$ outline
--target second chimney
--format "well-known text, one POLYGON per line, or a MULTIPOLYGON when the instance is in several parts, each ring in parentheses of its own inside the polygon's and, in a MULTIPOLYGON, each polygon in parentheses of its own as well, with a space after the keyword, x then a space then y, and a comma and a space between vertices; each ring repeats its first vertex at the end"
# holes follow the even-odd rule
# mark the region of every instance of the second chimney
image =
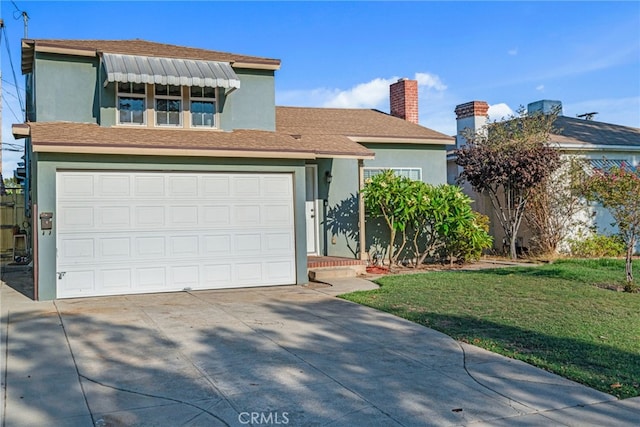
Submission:
POLYGON ((390 85, 390 114, 393 116, 398 117, 413 123, 418 124, 418 84, 417 80, 410 80, 405 77, 390 85))

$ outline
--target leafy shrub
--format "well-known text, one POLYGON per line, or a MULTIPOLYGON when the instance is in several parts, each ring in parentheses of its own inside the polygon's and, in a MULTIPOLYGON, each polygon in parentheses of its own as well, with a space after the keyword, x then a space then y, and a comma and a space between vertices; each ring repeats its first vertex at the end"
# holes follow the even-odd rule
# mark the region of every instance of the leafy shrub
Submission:
POLYGON ((459 187, 450 185, 441 185, 435 186, 419 181, 413 181, 408 178, 395 175, 393 171, 388 170, 367 180, 363 191, 365 204, 371 216, 383 218, 390 234, 387 256, 390 265, 398 264, 398 258, 405 248, 412 246, 412 263, 416 266, 422 264, 427 257, 439 255, 452 260, 470 260, 479 258, 483 249, 491 248, 492 240, 488 233, 488 219, 471 209, 471 199, 463 193, 459 187))
POLYGON ((597 234, 593 234, 584 238, 572 239, 569 240, 569 246, 572 255, 577 257, 586 258, 620 257, 625 255, 626 247, 625 243, 621 237, 616 235, 612 236, 597 234))

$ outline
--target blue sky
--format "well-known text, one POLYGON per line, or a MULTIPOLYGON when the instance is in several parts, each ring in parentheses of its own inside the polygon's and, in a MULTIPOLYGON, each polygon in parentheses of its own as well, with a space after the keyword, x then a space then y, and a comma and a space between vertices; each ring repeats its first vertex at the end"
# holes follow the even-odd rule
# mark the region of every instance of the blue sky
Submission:
MULTIPOLYGON (((25 82, 20 73, 20 39, 23 35, 23 23, 15 7, 29 14, 29 38, 109 39, 141 38, 152 41, 282 59, 282 68, 276 74, 276 100, 279 105, 373 108, 388 111, 388 85, 401 77, 417 78, 420 84, 420 124, 442 132, 455 135, 455 105, 473 100, 484 100, 490 104, 492 119, 507 115, 522 105, 542 99, 561 100, 567 116, 596 111, 596 120, 640 128, 640 2, 460 2, 251 2, 93 1, 16 1, 0 1, 7 37, 2 39, 3 142, 11 142, 10 124, 21 118, 5 44, 8 40, 21 89, 25 82)), ((20 154, 4 151, 4 175, 9 177, 20 154)))

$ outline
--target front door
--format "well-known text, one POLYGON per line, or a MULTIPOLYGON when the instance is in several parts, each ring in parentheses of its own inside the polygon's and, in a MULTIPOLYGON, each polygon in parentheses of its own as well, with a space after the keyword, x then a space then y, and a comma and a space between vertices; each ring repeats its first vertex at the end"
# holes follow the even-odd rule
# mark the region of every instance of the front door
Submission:
POLYGON ((318 254, 318 238, 317 191, 317 165, 307 165, 305 169, 306 191, 306 224, 307 250, 308 254, 318 254))

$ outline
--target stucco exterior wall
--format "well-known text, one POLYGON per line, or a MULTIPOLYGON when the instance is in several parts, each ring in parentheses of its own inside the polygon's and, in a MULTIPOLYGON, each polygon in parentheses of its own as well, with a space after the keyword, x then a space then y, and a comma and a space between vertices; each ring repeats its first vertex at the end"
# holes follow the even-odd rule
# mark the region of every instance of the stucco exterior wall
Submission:
POLYGON ((236 129, 250 129, 275 131, 275 91, 274 72, 266 70, 235 69, 241 83, 241 87, 223 99, 222 112, 220 116, 221 128, 228 131, 236 129))
POLYGON ((97 123, 99 114, 98 86, 97 82, 98 68, 98 59, 94 58, 47 54, 38 52, 35 59, 34 70, 35 79, 31 89, 35 91, 35 106, 33 119, 40 122, 53 121, 66 121, 92 123, 97 123))
MULTIPOLYGON (((104 86, 106 75, 98 58, 82 57, 37 53, 34 68, 33 90, 35 97, 34 121, 65 121, 95 123, 108 127, 116 125, 116 84, 112 82, 104 86)), ((225 96, 223 88, 219 93, 219 117, 220 129, 228 131, 239 129, 275 130, 275 94, 274 71, 264 70, 236 69, 237 74, 241 81, 241 88, 225 96)), ((148 109, 153 109, 153 94, 148 94, 148 109)), ((154 125, 147 120, 150 127, 154 125)))
POLYGON ((296 284, 304 284, 308 282, 307 270, 305 222, 305 170, 303 161, 289 160, 241 159, 215 159, 130 156, 97 156, 46 154, 40 153, 36 165, 38 194, 33 196, 39 212, 53 212, 53 229, 51 233, 34 230, 38 239, 39 291, 38 300, 56 299, 56 171, 61 169, 70 170, 115 170, 138 171, 151 170, 201 172, 276 172, 293 174, 296 254, 296 284))
MULTIPOLYGON (((320 226, 320 239, 321 253, 330 256, 357 258, 359 253, 358 220, 358 161, 349 159, 318 160, 319 188, 319 196, 327 201, 320 226), (333 177, 331 184, 326 184, 325 172, 330 170, 333 177)), ((364 167, 387 168, 421 168, 423 181, 434 185, 445 184, 447 179, 446 160, 446 148, 442 145, 375 144, 370 144, 366 146, 375 152, 375 160, 364 160, 364 167)), ((367 245, 366 251, 380 238, 386 238, 386 232, 380 224, 378 219, 367 217, 366 235, 367 245)))

